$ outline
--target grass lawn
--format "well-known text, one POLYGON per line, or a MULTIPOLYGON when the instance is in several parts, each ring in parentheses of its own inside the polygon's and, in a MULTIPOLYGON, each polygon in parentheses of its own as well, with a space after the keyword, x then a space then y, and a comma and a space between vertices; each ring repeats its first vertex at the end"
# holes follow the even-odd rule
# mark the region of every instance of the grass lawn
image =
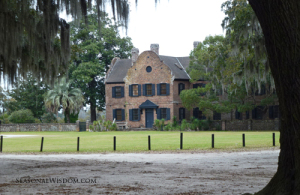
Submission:
MULTIPOLYGON (((3 140, 3 153, 7 153, 14 152, 15 153, 40 152, 41 137, 44 137, 44 141, 43 152, 59 152, 68 153, 77 151, 77 137, 80 137, 80 152, 113 152, 113 137, 116 136, 116 150, 123 152, 133 152, 148 151, 148 135, 151 135, 151 150, 157 151, 176 150, 180 148, 180 132, 176 131, 118 131, 116 132, 0 132, 0 134, 4 136, 3 140), (5 137, 5 135, 34 135, 36 136, 18 137, 5 137)), ((242 138, 242 134, 245 133, 246 143, 246 148, 261 148, 272 147, 272 135, 273 131, 262 131, 258 132, 252 131, 241 132, 215 131, 199 131, 195 132, 183 132, 183 150, 211 150, 211 135, 214 134, 215 140, 215 149, 236 149, 243 148, 242 138)), ((279 146, 279 131, 274 131, 276 138, 276 146, 279 146)))

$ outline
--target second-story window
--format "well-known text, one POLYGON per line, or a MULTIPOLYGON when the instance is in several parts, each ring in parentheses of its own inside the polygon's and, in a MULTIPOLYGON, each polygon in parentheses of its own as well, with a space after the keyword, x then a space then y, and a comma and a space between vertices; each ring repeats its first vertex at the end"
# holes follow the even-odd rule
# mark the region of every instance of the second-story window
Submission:
POLYGON ((160 94, 162 95, 166 95, 167 94, 166 85, 167 84, 161 84, 160 87, 160 94))
POLYGON ((115 98, 120 98, 124 97, 124 87, 122 86, 115 86, 117 87, 112 87, 112 97, 115 98))
POLYGON ((133 95, 134 96, 138 96, 138 85, 136 84, 134 85, 132 85, 133 95))
POLYGON ((181 83, 179 83, 178 86, 178 95, 180 95, 181 91, 185 89, 185 84, 181 83))
POLYGON ((116 98, 121 98, 122 96, 121 87, 116 87, 116 98))
POLYGON ((157 84, 157 95, 161 95, 163 96, 170 95, 170 84, 168 83, 159 83, 161 84, 157 84))
POLYGON ((147 97, 148 95, 152 95, 152 84, 146 84, 146 93, 147 97))

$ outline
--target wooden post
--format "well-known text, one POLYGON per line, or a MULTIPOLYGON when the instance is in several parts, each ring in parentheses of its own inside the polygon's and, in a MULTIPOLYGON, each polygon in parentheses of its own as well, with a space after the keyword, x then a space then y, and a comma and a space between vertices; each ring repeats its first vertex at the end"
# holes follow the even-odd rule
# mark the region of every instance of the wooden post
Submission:
POLYGON ((180 148, 182 151, 183 147, 183 133, 180 133, 180 148))
POLYGON ((1 141, 0 146, 0 151, 2 154, 3 146, 3 136, 1 136, 1 140, 0 141, 1 141))
POLYGON ((212 148, 214 148, 214 134, 212 134, 212 148))
POLYGON ((41 143, 40 152, 44 151, 43 150, 43 147, 44 137, 41 138, 41 143))
POLYGON ((245 147, 245 134, 242 134, 243 143, 243 147, 245 147))
POLYGON ((77 141, 77 151, 79 151, 79 146, 80 138, 78 136, 77 141))
POLYGON ((151 144, 150 135, 148 135, 148 150, 151 150, 151 144))
POLYGON ((113 141, 114 139, 114 151, 116 151, 116 137, 115 135, 113 141))
POLYGON ((273 133, 273 146, 275 146, 275 133, 273 133))

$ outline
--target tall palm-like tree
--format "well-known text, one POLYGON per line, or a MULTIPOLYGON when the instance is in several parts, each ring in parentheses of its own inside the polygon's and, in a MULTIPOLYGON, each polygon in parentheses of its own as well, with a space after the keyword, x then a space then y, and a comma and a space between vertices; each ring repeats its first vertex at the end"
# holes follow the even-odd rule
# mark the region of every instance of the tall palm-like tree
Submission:
POLYGON ((67 123, 70 123, 70 113, 80 112, 79 111, 83 106, 84 99, 81 90, 78 88, 70 88, 71 82, 71 81, 67 82, 66 78, 64 76, 61 80, 55 83, 54 88, 46 93, 44 99, 46 108, 50 111, 54 113, 57 113, 61 108, 64 111, 67 118, 67 123))

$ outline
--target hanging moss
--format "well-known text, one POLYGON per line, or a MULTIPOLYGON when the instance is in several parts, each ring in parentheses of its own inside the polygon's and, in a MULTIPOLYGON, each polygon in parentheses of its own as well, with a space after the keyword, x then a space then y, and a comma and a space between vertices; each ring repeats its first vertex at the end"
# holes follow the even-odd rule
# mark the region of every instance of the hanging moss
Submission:
MULTIPOLYGON (((12 83, 18 75, 25 77, 27 72, 32 72, 36 77, 43 78, 43 80, 54 82, 54 78, 62 74, 67 70, 70 54, 69 25, 65 20, 59 17, 59 13, 64 9, 67 14, 72 16, 73 20, 78 21, 83 17, 86 17, 88 11, 92 5, 92 0, 0 0, 0 69, 8 82, 7 84, 12 83)), ((106 3, 111 3, 113 10, 114 17, 124 23, 127 30, 129 11, 129 4, 127 0, 94 0, 93 2, 97 5, 98 15, 98 22, 101 23, 100 15, 104 12, 106 3)))

